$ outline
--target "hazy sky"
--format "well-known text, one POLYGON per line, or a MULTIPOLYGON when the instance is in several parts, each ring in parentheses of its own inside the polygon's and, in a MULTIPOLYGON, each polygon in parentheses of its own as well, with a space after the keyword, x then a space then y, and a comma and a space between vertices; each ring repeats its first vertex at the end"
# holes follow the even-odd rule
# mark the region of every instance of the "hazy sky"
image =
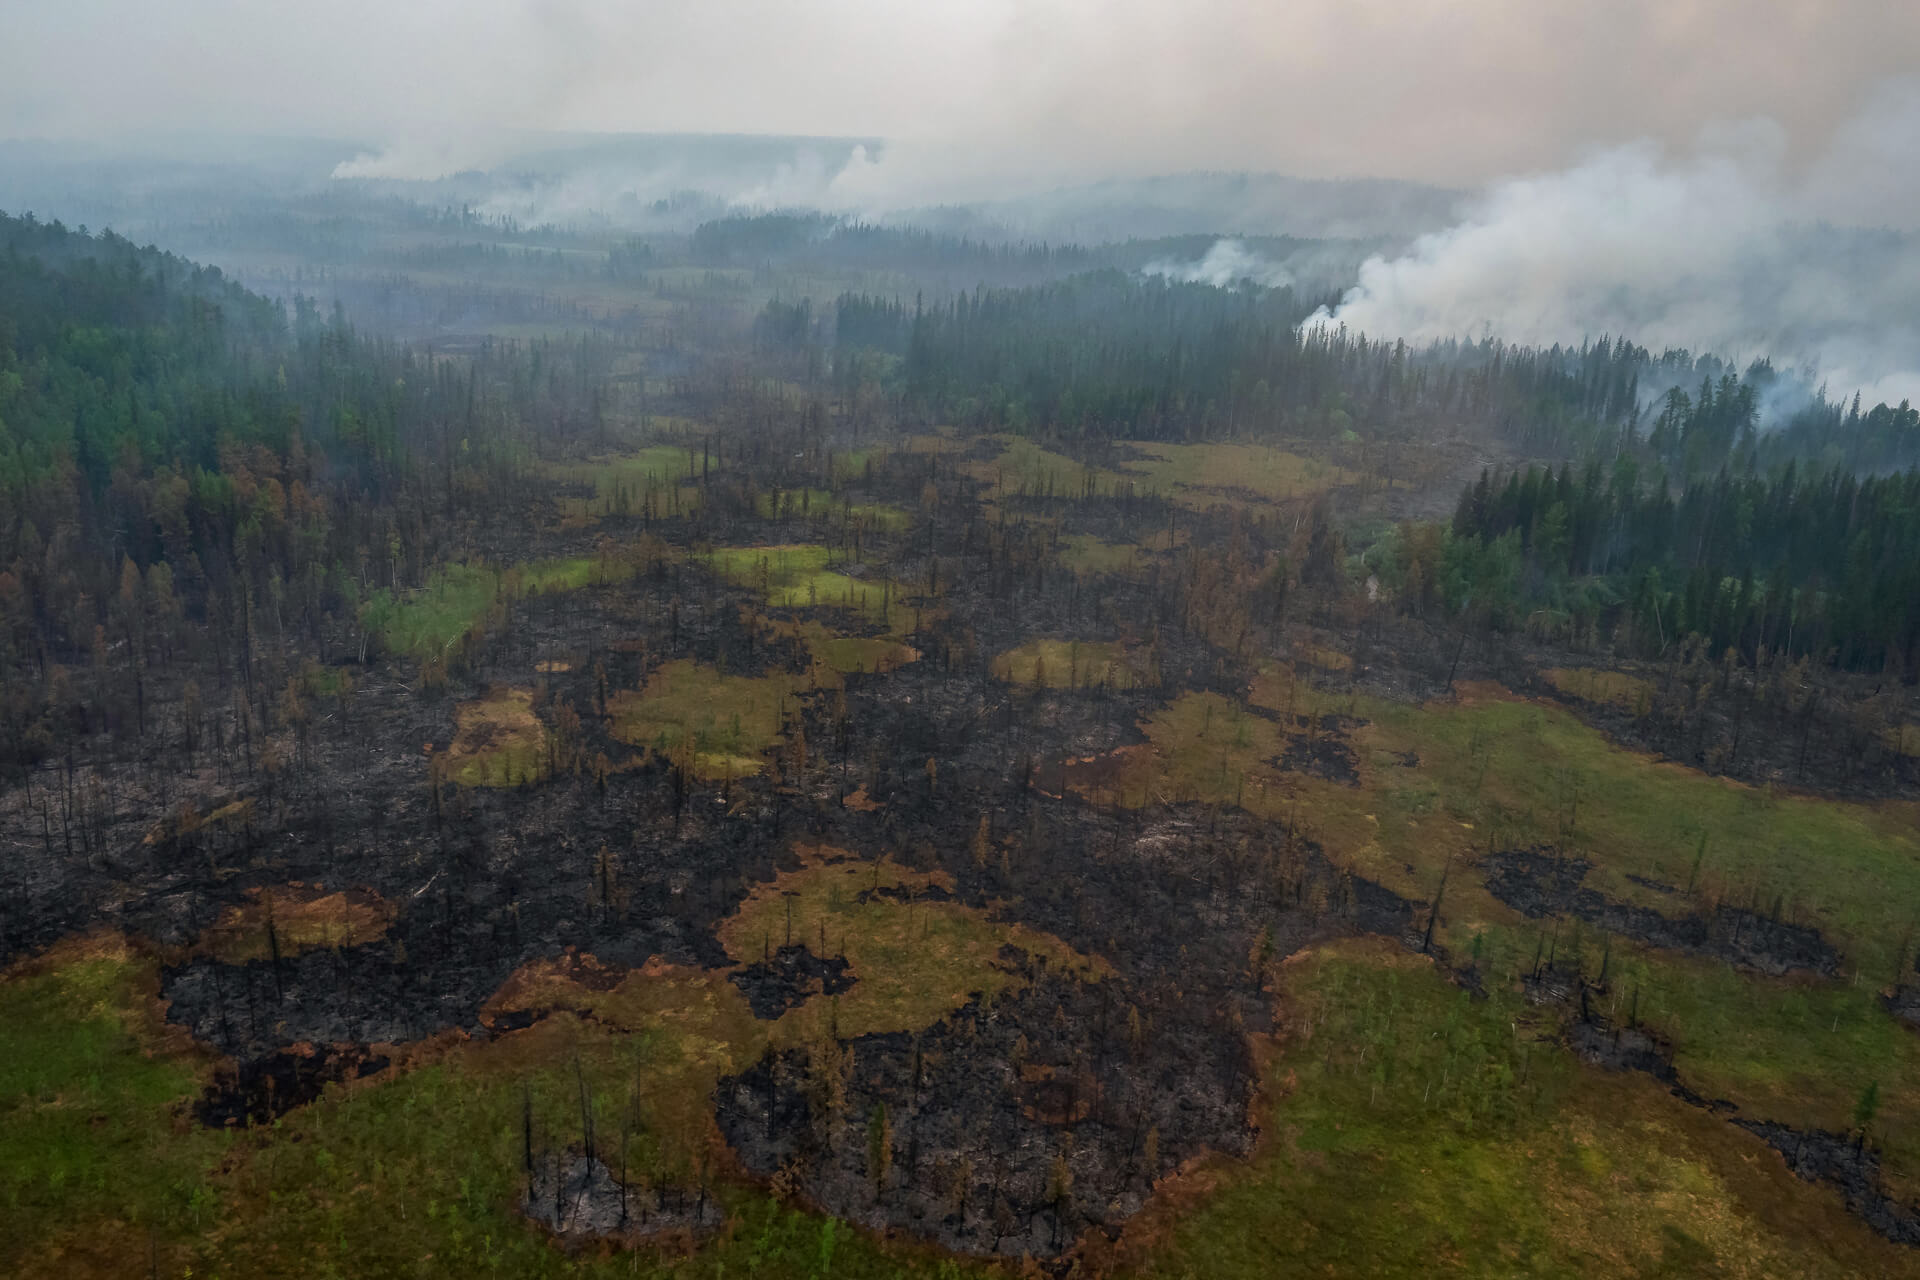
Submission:
POLYGON ((1379 175, 1468 184, 1514 170, 1559 164, 1592 147, 1637 138, 1683 141, 1711 122, 1763 114, 1783 127, 1790 164, 1816 153, 1878 80, 1920 69, 1920 2, 1900 0, 902 0, 0 0, 0 136, 80 136, 175 128, 324 133, 485 164, 486 135, 497 128, 853 134, 919 140, 946 155, 967 151, 980 170, 1135 173, 1250 167, 1310 175, 1379 175))

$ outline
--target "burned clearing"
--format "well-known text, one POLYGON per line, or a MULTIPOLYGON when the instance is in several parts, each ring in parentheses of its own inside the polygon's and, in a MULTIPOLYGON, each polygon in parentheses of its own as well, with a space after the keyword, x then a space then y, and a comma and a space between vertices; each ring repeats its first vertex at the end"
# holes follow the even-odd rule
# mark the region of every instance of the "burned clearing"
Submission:
MULTIPOLYGON (((1141 1207, 1156 1178, 1203 1151, 1243 1153, 1250 1147, 1253 1074, 1242 1031, 1210 1012, 1178 1019, 1170 1008, 1149 1028, 1137 1007, 1107 986, 1036 973, 1024 991, 989 1004, 978 1000, 921 1034, 888 1033, 771 1054, 747 1072, 720 1082, 719 1124, 748 1169, 780 1178, 830 1213, 873 1228, 908 1230, 965 1253, 1053 1258, 1091 1229, 1113 1234, 1141 1207)), ((1019 954, 1012 962, 1031 968, 1037 961, 1019 954)))

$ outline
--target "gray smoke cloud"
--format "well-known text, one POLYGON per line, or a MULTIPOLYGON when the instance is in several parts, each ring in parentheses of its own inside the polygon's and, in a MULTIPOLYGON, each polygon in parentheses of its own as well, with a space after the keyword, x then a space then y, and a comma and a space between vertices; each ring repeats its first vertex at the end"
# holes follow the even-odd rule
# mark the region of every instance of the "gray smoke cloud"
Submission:
POLYGON ((1197 262, 1185 263, 1162 259, 1149 263, 1142 269, 1143 274, 1163 277, 1186 283, 1202 283, 1224 288, 1235 287, 1247 283, 1270 288, 1291 287, 1295 282, 1293 274, 1283 265, 1253 251, 1239 239, 1218 240, 1197 262))
POLYGON ((1785 126, 1796 159, 1851 111, 1864 84, 1920 65, 1920 6, 1895 0, 1288 0, 917 0, 326 0, 11 0, 0 41, 0 137, 97 137, 158 128, 296 133, 365 141, 344 174, 429 179, 495 162, 502 131, 770 133, 888 138, 885 154, 827 184, 862 190, 865 203, 981 198, 987 182, 1021 188, 1170 172, 1259 170, 1318 177, 1382 176, 1453 185, 1560 163, 1582 148, 1641 135, 1674 144, 1715 116, 1771 115, 1785 126))
POLYGON ((1603 335, 1625 337, 1657 350, 1675 346, 1744 359, 1765 356, 1823 379, 1836 396, 1860 391, 1868 401, 1920 400, 1920 155, 1920 79, 1882 84, 1809 165, 1793 168, 1782 127, 1764 120, 1711 128, 1684 150, 1643 142, 1600 150, 1568 169, 1496 181, 1453 226, 1421 236, 1402 254, 1369 258, 1339 306, 1308 321, 1416 341, 1488 335, 1527 344, 1569 343, 1603 335))

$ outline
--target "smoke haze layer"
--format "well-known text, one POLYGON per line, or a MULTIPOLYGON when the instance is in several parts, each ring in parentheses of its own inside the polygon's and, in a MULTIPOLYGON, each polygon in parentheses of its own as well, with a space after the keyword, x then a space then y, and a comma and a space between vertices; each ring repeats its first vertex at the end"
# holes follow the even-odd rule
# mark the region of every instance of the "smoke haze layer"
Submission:
POLYGON ((1454 226, 1421 236, 1403 254, 1370 257, 1338 307, 1310 322, 1342 325, 1378 337, 1418 340, 1492 336, 1515 343, 1551 345, 1612 334, 1658 350, 1672 347, 1816 370, 1835 396, 1860 391, 1868 402, 1920 400, 1920 191, 1920 83, 1884 85, 1864 114, 1844 124, 1801 180, 1790 176, 1780 129, 1766 121, 1712 129, 1682 153, 1647 141, 1599 151, 1568 169, 1496 182, 1454 226))
POLYGON ((1619 0, 1543 4, 1535 0, 1200 0, 1172 6, 1161 0, 739 0, 410 0, 287 0, 269 5, 240 0, 67 0, 10 5, 0 52, 0 137, 99 137, 146 130, 233 129, 361 139, 367 154, 349 171, 366 176, 430 178, 498 162, 503 131, 767 133, 887 138, 893 144, 876 180, 901 201, 942 202, 950 177, 1052 186, 1161 173, 1258 170, 1314 177, 1382 176, 1455 186, 1558 163, 1584 148, 1643 136, 1678 143, 1713 118, 1767 114, 1783 125, 1796 164, 1857 107, 1864 86, 1920 65, 1920 6, 1888 0, 1619 0))

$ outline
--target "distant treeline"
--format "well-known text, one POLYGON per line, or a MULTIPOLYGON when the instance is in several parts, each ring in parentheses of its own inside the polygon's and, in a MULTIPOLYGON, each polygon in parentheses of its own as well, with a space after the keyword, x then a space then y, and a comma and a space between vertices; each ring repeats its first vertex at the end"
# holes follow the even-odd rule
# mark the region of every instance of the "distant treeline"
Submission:
POLYGON ((1492 342, 1438 344, 1422 349, 1301 323, 1328 299, 1301 296, 1289 289, 1225 289, 1107 270, 1022 289, 981 289, 934 304, 846 294, 835 304, 832 335, 841 349, 873 349, 901 356, 901 386, 910 405, 929 418, 999 429, 1040 430, 1070 438, 1201 439, 1260 433, 1398 438, 1476 423, 1496 425, 1510 436, 1541 450, 1596 432, 1601 424, 1632 417, 1638 397, 1638 375, 1648 358, 1641 348, 1605 341, 1578 348, 1530 349, 1492 342))
POLYGON ((1800 405, 1776 430, 1761 430, 1761 404, 1792 389, 1764 360, 1740 369, 1713 355, 1674 349, 1657 354, 1628 341, 1604 338, 1577 346, 1523 347, 1488 339, 1414 346, 1301 323, 1328 300, 1283 289, 1226 289, 1106 270, 1022 288, 982 288, 937 302, 846 294, 835 302, 828 337, 841 351, 873 350, 900 356, 899 383, 909 405, 926 417, 1000 429, 1039 430, 1065 437, 1201 439, 1260 432, 1313 436, 1416 439, 1450 431, 1492 431, 1527 454, 1571 457, 1624 451, 1658 460, 1676 477, 1712 472, 1724 464, 1776 464, 1795 459, 1876 472, 1920 465, 1920 432, 1911 406, 1844 409, 1815 393, 1796 397, 1800 405))
POLYGON ((1087 269, 1096 262, 1089 250, 1076 246, 991 242, 904 227, 879 226, 819 213, 795 213, 728 217, 700 224, 692 234, 689 253, 696 265, 747 267, 793 264, 807 259, 845 269, 951 274, 968 287, 978 283, 1048 278, 1087 269))

